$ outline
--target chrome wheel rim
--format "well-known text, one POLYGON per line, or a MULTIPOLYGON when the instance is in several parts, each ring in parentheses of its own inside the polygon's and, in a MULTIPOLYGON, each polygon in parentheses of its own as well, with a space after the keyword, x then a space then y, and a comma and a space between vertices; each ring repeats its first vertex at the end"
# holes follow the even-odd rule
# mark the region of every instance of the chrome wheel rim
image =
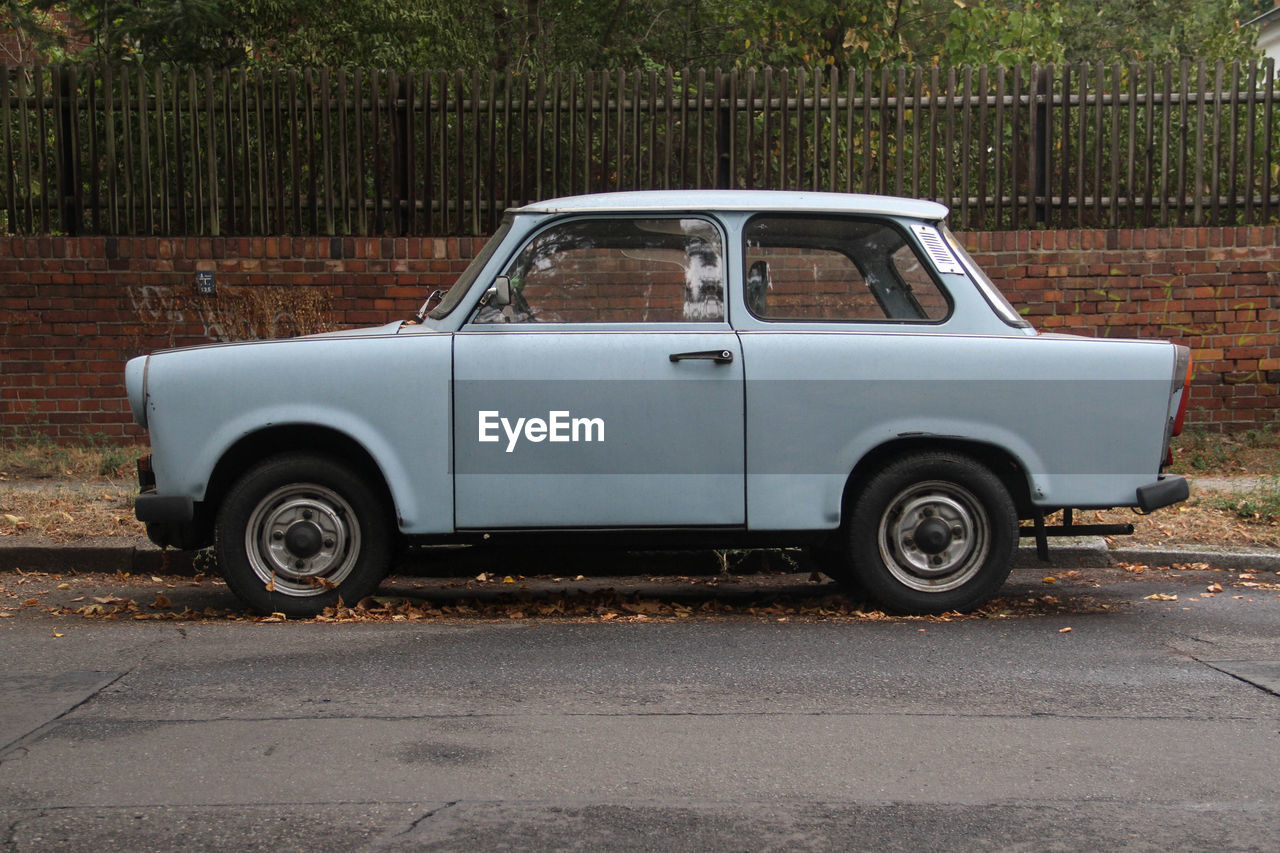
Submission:
POLYGON ((890 501, 879 522, 878 537, 880 556, 894 579, 916 591, 940 593, 959 588, 972 579, 982 568, 990 549, 991 525, 983 505, 970 491, 954 483, 943 481, 928 481, 910 485, 890 501))
POLYGON ((314 484, 291 484, 272 491, 258 503, 245 528, 245 548, 252 570, 269 589, 295 597, 319 595, 342 583, 354 569, 359 555, 361 541, 358 521, 350 504, 332 489, 314 484))

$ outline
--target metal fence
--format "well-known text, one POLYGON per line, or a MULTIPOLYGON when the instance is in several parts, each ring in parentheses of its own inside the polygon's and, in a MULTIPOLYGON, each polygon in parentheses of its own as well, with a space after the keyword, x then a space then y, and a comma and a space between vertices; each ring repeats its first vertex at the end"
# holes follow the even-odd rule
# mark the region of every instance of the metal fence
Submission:
POLYGON ((431 235, 488 233, 504 208, 559 195, 624 189, 742 187, 867 192, 935 199, 949 206, 957 228, 1111 227, 1265 223, 1280 212, 1280 128, 1275 118, 1275 69, 1271 60, 1241 64, 1077 65, 1054 67, 626 71, 537 74, 326 69, 233 69, 120 66, 0 67, 4 169, 0 197, 5 231, 22 234, 320 234, 431 235))

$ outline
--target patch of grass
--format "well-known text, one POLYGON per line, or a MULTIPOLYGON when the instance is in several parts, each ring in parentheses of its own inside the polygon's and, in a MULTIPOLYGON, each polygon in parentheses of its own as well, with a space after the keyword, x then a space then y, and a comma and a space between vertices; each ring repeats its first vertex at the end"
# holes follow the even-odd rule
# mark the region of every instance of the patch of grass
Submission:
POLYGON ((1273 477, 1261 482, 1253 489, 1245 494, 1229 495, 1216 495, 1206 498, 1205 504, 1215 509, 1233 513, 1239 518, 1270 523, 1280 521, 1280 478, 1273 477))
POLYGON ((1280 431, 1268 424, 1262 427, 1235 434, 1208 433, 1201 428, 1191 428, 1174 440, 1174 470, 1189 474, 1214 475, 1280 475, 1280 431))
POLYGON ((100 435, 90 436, 72 444, 61 444, 45 436, 33 435, 7 441, 0 445, 0 475, 7 479, 45 479, 68 478, 82 481, 131 478, 136 459, 143 452, 138 445, 120 444, 100 435))
POLYGON ((1175 447, 1175 463, 1192 471, 1203 473, 1211 471, 1220 471, 1227 467, 1232 458, 1231 448, 1221 435, 1210 436, 1201 429, 1193 429, 1178 438, 1175 447))

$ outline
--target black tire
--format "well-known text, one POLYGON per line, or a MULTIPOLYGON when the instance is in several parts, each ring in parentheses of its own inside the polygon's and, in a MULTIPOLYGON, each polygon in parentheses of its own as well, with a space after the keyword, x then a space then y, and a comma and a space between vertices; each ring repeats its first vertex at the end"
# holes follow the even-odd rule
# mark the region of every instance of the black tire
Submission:
POLYGON ((219 568, 230 589, 256 611, 266 614, 277 612, 296 618, 311 617, 340 601, 351 605, 372 593, 387 574, 392 560, 390 514, 381 495, 347 466, 329 457, 305 453, 291 453, 269 458, 241 477, 229 492, 218 511, 214 544, 219 568))
POLYGON ((849 526, 849 554, 859 583, 872 601, 890 611, 914 615, 973 610, 996 594, 1009 575, 1018 539, 1017 511, 1006 487, 989 469, 965 455, 947 452, 916 453, 888 464, 871 477, 854 501, 849 526))

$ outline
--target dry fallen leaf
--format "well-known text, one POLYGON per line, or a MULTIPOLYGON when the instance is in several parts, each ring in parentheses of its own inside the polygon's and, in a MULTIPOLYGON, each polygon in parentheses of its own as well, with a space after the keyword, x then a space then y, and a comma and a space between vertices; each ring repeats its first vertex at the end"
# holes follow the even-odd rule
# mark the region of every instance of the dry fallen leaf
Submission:
POLYGON ((1206 592, 1211 593, 1219 593, 1223 591, 1223 587, 1219 583, 1215 582, 1206 587, 1206 592))
POLYGON ((1064 633, 1069 633, 1073 632, 1073 627, 1064 627, 1057 632, 1061 634, 1064 633))
POLYGON ((66 582, 56 585, 56 589, 66 591, 72 588, 70 584, 66 582))
POLYGON ((162 594, 157 594, 155 601, 149 606, 153 609, 166 609, 171 608, 172 604, 169 598, 162 594))
POLYGON ((1144 600, 1167 601, 1177 601, 1179 597, 1175 594, 1155 593, 1150 595, 1146 596, 1144 600))
POLYGON ((1045 576, 1042 582, 1046 584, 1053 584, 1057 582, 1057 578, 1053 576, 1045 576))

